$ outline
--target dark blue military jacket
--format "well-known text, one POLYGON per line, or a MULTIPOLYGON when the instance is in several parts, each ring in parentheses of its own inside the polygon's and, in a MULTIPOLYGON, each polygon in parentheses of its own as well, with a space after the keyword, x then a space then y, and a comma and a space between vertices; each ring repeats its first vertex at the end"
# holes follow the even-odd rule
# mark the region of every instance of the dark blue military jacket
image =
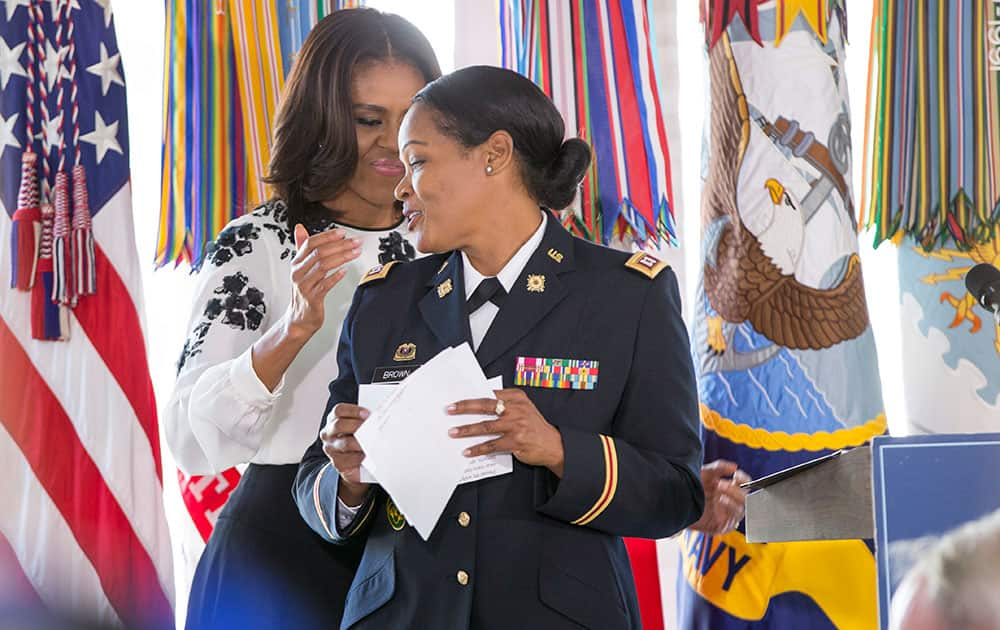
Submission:
MULTIPOLYGON (((505 386, 513 385, 518 357, 599 361, 598 377, 593 389, 523 388, 543 416, 561 431, 565 455, 562 480, 547 469, 514 462, 513 473, 458 486, 428 542, 407 524, 384 491, 375 486, 353 522, 341 530, 336 521, 338 475, 316 441, 303 456, 294 490, 301 515, 318 534, 337 544, 365 544, 363 557, 346 601, 342 628, 638 628, 640 624, 634 584, 622 536, 658 538, 672 535, 699 518, 705 502, 699 472, 701 461, 696 387, 675 276, 663 262, 642 253, 631 256, 575 238, 553 220, 483 340, 476 355, 487 377, 502 375, 505 386)), ((456 252, 374 270, 359 288, 344 324, 338 353, 339 377, 332 383, 325 415, 339 402, 357 403, 358 383, 369 383, 382 368, 413 367, 470 338, 461 255, 456 252)))

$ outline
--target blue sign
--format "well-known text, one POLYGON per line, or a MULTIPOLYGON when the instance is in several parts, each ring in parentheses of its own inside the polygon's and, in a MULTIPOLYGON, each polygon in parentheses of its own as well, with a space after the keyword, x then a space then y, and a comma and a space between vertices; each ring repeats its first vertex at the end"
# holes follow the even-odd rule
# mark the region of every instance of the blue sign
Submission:
POLYGON ((878 588, 880 623, 882 628, 888 628, 891 595, 910 567, 918 560, 929 545, 954 528, 1000 509, 1000 433, 984 434, 934 435, 903 437, 877 437, 872 440, 874 501, 876 532, 876 560, 878 564, 878 588))

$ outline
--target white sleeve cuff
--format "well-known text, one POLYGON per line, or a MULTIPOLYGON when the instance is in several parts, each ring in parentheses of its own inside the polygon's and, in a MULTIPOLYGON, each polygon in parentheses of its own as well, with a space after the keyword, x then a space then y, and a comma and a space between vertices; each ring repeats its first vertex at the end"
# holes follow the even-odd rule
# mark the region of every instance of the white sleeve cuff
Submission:
POLYGON ((191 390, 186 409, 191 432, 213 471, 220 471, 237 463, 250 461, 261 447, 266 434, 264 430, 271 417, 271 412, 281 393, 282 381, 273 393, 269 392, 254 372, 251 357, 252 349, 248 349, 236 358, 208 368, 201 373, 191 390))
POLYGON ((345 530, 347 527, 354 519, 363 504, 353 507, 346 505, 338 496, 337 501, 336 516, 338 528, 340 530, 345 530))
POLYGON ((269 406, 281 395, 285 382, 284 374, 273 392, 264 385, 253 368, 252 357, 253 346, 251 346, 231 362, 229 377, 236 395, 244 402, 250 405, 261 407, 269 406))

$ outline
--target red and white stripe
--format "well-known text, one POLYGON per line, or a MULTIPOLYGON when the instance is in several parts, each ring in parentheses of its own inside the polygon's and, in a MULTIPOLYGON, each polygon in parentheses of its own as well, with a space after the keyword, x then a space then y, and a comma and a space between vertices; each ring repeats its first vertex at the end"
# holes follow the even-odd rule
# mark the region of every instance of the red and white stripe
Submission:
MULTIPOLYGON (((610 39, 605 44, 616 52, 606 61, 614 66, 614 81, 615 91, 608 94, 614 94, 616 122, 619 128, 613 130, 622 143, 622 161, 618 164, 628 178, 621 198, 630 201, 634 208, 626 206, 622 209, 634 225, 642 225, 641 208, 648 214, 653 213, 655 208, 651 192, 651 176, 646 158, 647 148, 644 142, 644 127, 650 122, 641 120, 639 101, 640 97, 636 92, 645 78, 636 75, 637 69, 633 67, 629 50, 627 30, 635 26, 625 24, 622 0, 608 0, 605 9, 608 29, 607 34, 610 39)), ((640 11, 641 7, 632 5, 633 11, 640 11)))
MULTIPOLYGON (((630 26, 636 34, 639 66, 639 76, 636 82, 641 93, 641 99, 647 115, 647 125, 655 127, 655 134, 651 134, 653 141, 649 147, 655 171, 650 174, 656 183, 655 190, 665 197, 669 188, 668 182, 669 172, 669 165, 663 151, 667 146, 665 128, 654 73, 648 36, 649 24, 645 8, 640 5, 634 7, 633 14, 634 23, 630 26)), ((661 199, 652 198, 654 214, 661 199)))
MULTIPOLYGON (((25 576, 46 606, 131 627, 172 627, 173 580, 170 543, 163 506, 157 419, 146 355, 138 258, 134 245, 129 185, 124 186, 93 220, 98 281, 102 290, 72 310, 74 336, 62 343, 32 341, 29 295, 0 287, 0 471, 4 505, 19 507, 0 515, 0 532, 15 552, 25 576)), ((9 239, 11 220, 0 206, 0 238, 9 239)), ((0 264, 9 265, 10 251, 0 250, 0 264)))
POLYGON ((22 607, 29 610, 40 604, 52 610, 87 610, 88 616, 96 622, 114 626, 121 621, 101 587, 97 572, 43 484, 39 481, 17 443, 4 426, 0 423, 0 457, 4 463, 5 483, 0 485, 0 499, 7 505, 17 505, 17 510, 0 510, 0 532, 7 546, 3 566, 5 579, 15 574, 23 584, 18 599, 22 607), (32 600, 24 601, 24 594, 31 594, 32 600))

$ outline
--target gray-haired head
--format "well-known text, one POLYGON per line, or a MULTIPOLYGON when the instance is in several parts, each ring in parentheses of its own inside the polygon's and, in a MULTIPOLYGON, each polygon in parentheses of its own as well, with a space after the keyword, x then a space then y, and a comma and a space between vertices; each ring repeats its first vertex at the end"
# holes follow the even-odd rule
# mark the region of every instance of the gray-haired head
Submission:
MULTIPOLYGON (((922 597, 924 605, 930 605, 948 628, 956 630, 1000 629, 1000 509, 990 514, 960 527, 945 535, 915 566, 904 582, 911 584, 910 594, 914 600, 922 597)), ((915 604, 908 602, 908 608, 914 608, 915 604)), ((906 628, 911 626, 907 624, 897 627, 906 628)))

